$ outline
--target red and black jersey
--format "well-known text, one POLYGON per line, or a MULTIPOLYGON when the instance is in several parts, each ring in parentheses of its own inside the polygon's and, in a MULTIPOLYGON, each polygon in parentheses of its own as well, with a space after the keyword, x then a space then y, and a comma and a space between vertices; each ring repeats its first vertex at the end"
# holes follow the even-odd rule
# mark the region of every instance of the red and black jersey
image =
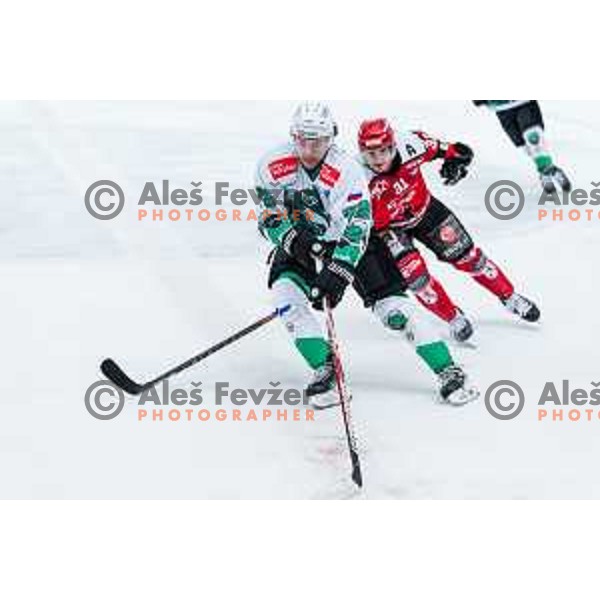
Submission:
POLYGON ((392 226, 406 228, 416 225, 424 215, 431 201, 431 195, 421 170, 423 165, 439 158, 450 158, 453 153, 453 146, 441 142, 422 132, 413 132, 397 136, 397 145, 398 151, 390 172, 378 175, 366 167, 369 175, 369 184, 372 200, 375 230, 380 231, 392 226))

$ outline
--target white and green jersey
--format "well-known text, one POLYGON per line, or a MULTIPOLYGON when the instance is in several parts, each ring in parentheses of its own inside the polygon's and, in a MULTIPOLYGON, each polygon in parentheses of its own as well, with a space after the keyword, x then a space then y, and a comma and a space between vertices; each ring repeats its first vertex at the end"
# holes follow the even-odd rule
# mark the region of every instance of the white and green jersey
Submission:
POLYGON ((276 148, 264 156, 260 161, 257 168, 255 186, 262 204, 263 214, 267 211, 273 213, 273 217, 260 220, 260 229, 264 236, 277 246, 281 246, 283 237, 293 227, 308 227, 321 241, 338 242, 332 258, 344 261, 353 266, 357 264, 365 251, 372 223, 371 205, 368 184, 360 165, 350 156, 335 145, 331 147, 321 165, 313 170, 307 170, 300 162, 293 143, 287 143, 276 148))

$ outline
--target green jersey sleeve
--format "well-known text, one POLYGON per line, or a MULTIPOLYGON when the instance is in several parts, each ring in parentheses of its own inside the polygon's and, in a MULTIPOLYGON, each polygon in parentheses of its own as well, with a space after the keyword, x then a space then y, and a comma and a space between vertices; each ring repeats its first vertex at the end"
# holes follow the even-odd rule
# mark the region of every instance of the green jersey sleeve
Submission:
POLYGON ((353 267, 357 265, 365 251, 368 243, 369 235, 373 222, 370 195, 366 179, 358 165, 351 169, 351 175, 342 192, 341 197, 342 204, 341 209, 345 222, 345 226, 339 241, 333 254, 333 258, 347 263, 353 267))

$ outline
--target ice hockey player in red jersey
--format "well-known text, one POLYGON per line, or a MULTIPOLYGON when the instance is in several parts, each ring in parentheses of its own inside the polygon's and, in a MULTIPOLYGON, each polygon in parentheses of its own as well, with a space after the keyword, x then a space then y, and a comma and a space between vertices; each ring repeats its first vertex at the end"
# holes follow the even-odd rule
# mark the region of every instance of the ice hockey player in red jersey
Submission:
POLYGON ((472 327, 438 281, 430 274, 426 263, 415 244, 415 240, 426 246, 441 260, 468 274, 478 283, 498 298, 509 311, 528 322, 538 322, 541 312, 532 301, 517 293, 506 275, 475 243, 456 215, 429 191, 421 169, 424 164, 439 160, 443 161, 440 172, 445 185, 455 185, 466 176, 473 157, 473 151, 463 143, 445 143, 435 139, 422 132, 413 132, 397 135, 388 120, 382 118, 363 122, 358 133, 358 144, 363 162, 369 176, 373 207, 374 229, 386 242, 408 286, 425 307, 450 324, 453 337, 458 340, 468 339, 472 332, 472 327))

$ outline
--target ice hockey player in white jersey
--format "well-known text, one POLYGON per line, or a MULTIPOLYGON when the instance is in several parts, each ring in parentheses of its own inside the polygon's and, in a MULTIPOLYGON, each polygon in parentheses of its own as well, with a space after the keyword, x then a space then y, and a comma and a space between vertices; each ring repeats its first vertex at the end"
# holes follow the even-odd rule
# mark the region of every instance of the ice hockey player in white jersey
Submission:
POLYGON ((325 333, 320 313, 325 299, 333 309, 340 303, 348 286, 352 284, 367 308, 371 308, 386 327, 401 333, 413 344, 418 355, 439 378, 441 399, 449 403, 459 405, 474 399, 478 393, 467 386, 464 372, 454 361, 446 344, 440 340, 417 306, 405 294, 406 286, 385 244, 376 236, 370 236, 372 216, 369 188, 361 166, 335 144, 337 126, 327 105, 309 102, 300 105, 294 113, 291 128, 291 140, 267 153, 258 164, 255 185, 262 204, 261 232, 274 246, 270 259, 269 286, 273 293, 275 305, 292 307, 281 317, 297 349, 314 373, 306 391, 315 407, 324 408, 335 404, 335 376, 330 343, 325 333))
POLYGON ((571 192, 572 184, 563 170, 556 166, 545 139, 545 124, 539 103, 534 100, 473 100, 475 106, 485 106, 495 112, 503 129, 514 145, 518 148, 524 148, 535 164, 544 190, 547 194, 553 194, 559 189, 565 192, 571 192))

